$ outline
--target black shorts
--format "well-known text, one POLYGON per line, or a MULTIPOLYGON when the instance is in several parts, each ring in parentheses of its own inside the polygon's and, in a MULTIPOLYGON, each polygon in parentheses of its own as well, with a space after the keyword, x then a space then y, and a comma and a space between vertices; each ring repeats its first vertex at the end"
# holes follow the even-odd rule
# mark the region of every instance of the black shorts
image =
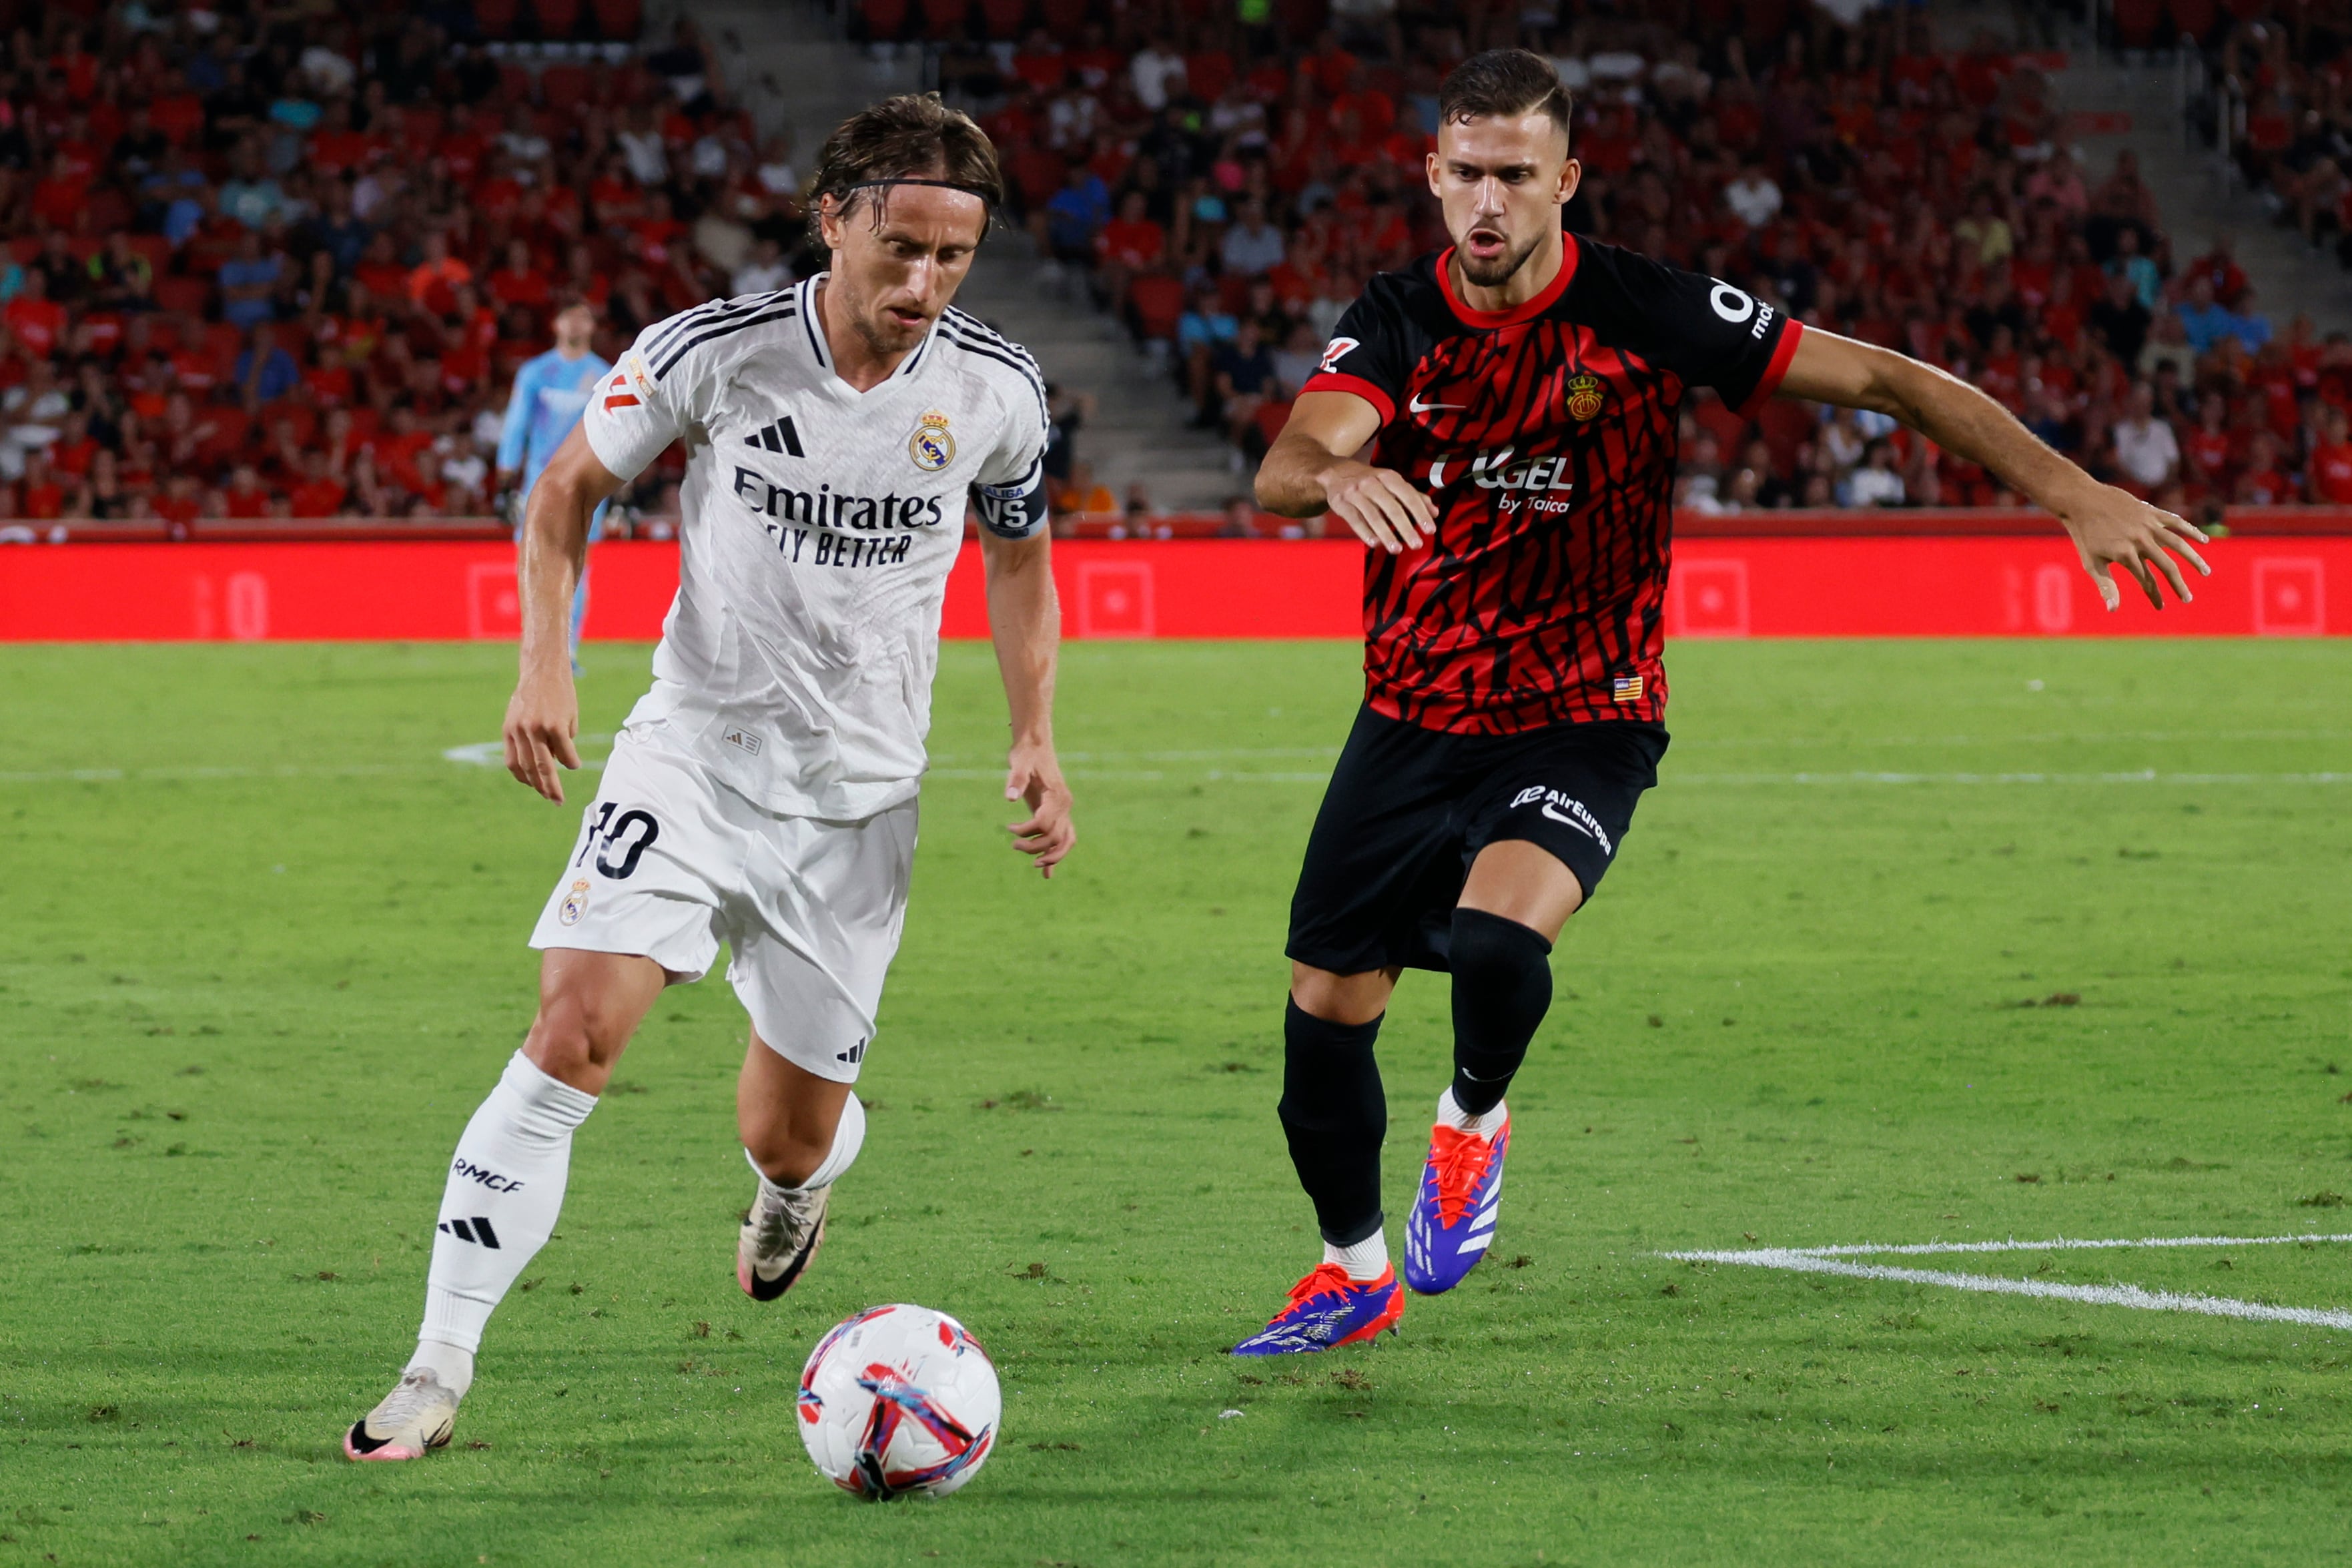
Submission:
POLYGON ((1342 975, 1396 966, 1446 971, 1452 914, 1476 854, 1493 841, 1523 840, 1536 844, 1569 866, 1590 900, 1622 843, 1641 795, 1654 785, 1669 735, 1658 723, 1612 721, 1565 723, 1509 736, 1469 735, 1431 731, 1364 709, 1345 744, 1310 836, 1294 901, 1286 952, 1292 960, 1342 975))

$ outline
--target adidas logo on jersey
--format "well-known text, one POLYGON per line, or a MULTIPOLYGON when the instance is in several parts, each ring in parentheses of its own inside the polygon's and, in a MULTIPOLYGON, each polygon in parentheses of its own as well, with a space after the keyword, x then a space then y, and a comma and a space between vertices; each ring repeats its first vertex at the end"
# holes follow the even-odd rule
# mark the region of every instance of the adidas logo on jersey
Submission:
POLYGON ((856 1065, 861 1062, 865 1054, 867 1041, 862 1038, 856 1044, 847 1050, 836 1054, 835 1060, 845 1064, 856 1065))
POLYGON ((805 456, 791 416, 787 415, 744 438, 746 445, 776 453, 800 458, 805 456))
POLYGON ((475 1216, 469 1221, 466 1218, 456 1218, 440 1222, 436 1227, 441 1232, 451 1235, 460 1241, 478 1244, 489 1249, 499 1249, 500 1245, 489 1222, 486 1217, 475 1216))

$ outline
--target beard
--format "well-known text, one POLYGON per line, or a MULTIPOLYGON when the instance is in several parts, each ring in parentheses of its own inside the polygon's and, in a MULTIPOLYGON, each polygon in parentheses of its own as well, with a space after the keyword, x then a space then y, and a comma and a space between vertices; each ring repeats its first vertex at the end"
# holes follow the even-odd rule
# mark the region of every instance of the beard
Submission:
POLYGON ((1492 260, 1480 262, 1457 244, 1455 258, 1465 281, 1482 288, 1498 288, 1507 283, 1527 263, 1542 238, 1539 233, 1514 249, 1508 249, 1492 260))

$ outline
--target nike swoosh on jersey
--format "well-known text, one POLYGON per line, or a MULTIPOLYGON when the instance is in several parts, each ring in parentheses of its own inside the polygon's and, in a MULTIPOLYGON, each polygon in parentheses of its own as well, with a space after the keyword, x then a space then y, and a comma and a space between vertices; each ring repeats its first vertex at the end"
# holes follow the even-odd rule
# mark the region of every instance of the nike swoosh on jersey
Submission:
POLYGON ((1444 409, 1462 409, 1467 405, 1430 404, 1422 401, 1416 394, 1409 400, 1408 408, 1410 413, 1416 415, 1434 410, 1444 409))

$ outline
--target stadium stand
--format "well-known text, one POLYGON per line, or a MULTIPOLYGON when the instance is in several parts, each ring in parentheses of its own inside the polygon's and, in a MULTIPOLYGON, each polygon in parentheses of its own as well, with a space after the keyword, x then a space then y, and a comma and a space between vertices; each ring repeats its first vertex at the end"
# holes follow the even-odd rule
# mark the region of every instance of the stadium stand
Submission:
MULTIPOLYGON (((1421 172, 1444 69, 1473 47, 1520 40, 1549 52, 1576 92, 1584 179, 1570 226, 1727 279, 1815 323, 1907 350, 1981 384, 2087 467, 2179 506, 2268 500, 2352 502, 2352 342, 2263 317, 2227 249, 2182 259, 2134 166, 2077 167, 2045 58, 1978 42, 1939 50, 1924 14, 1767 0, 1496 7, 1061 0, 856 0, 847 27, 877 55, 908 51, 999 138, 1045 288, 1111 312, 1142 360, 1181 388, 1203 441, 1230 441, 1236 491, 1344 306, 1370 275, 1444 241, 1421 172)), ((482 516, 493 509, 491 448, 514 365, 544 347, 551 311, 575 296, 598 307, 607 356, 650 319, 810 268, 788 142, 766 141, 690 21, 645 39, 638 0, 495 0, 306 10, 17 4, 0 96, 0 521, 142 521, 169 534, 209 520, 482 516)), ((2201 28, 2215 79, 2248 95, 2240 163, 2314 238, 2352 245, 2352 162, 2345 157, 2347 37, 2302 7, 2177 1, 2111 9, 2113 27, 2201 28)), ((1886 422, 1777 402, 1748 421, 1704 395, 1687 405, 1680 500, 1691 510, 2005 504, 1997 483, 1886 422)), ((1073 529, 1157 532, 1150 496, 1081 481, 1066 450, 1073 529)), ((659 516, 667 476, 657 468, 622 514, 659 516)), ((1240 512, 1194 526, 1249 532, 1240 512)))
POLYGON ((800 241, 793 178, 758 142, 690 26, 647 47, 635 0, 317 9, 19 5, 0 82, 0 502, 15 520, 148 520, 179 531, 200 519, 482 516, 492 508, 490 455, 514 366, 546 347, 550 313, 574 296, 598 306, 608 355, 647 321, 730 289, 733 274, 800 241))
MULTIPOLYGON (((2094 171, 2079 166, 2052 80, 2059 58, 2011 52, 1983 34, 1963 49, 1937 48, 1926 13, 1801 4, 1534 6, 1515 12, 1282 5, 1255 26, 1204 7, 1054 7, 860 5, 851 30, 877 49, 925 48, 946 89, 979 113, 1003 147, 1047 289, 1082 289, 1183 385, 1199 426, 1231 437, 1237 470, 1265 448, 1331 324, 1368 275, 1444 242, 1422 173, 1443 71, 1471 48, 1516 41, 1551 54, 1576 94, 1584 184, 1567 216, 1573 228, 1730 279, 1817 324, 1906 351, 1986 387, 2047 438, 2101 475, 2179 505, 2348 499, 2330 414, 2352 402, 2352 344, 2300 319, 2275 332, 2248 304, 2227 252, 2180 259, 2131 156, 2094 171), (2191 438, 2218 420, 2228 450, 2191 438)), ((1687 408, 1681 501, 1697 510, 1809 506, 2010 504, 1997 482, 1883 420, 1775 403, 1751 422, 1702 395, 1687 408)), ((2200 6, 2148 18, 2151 37, 2200 6)))

